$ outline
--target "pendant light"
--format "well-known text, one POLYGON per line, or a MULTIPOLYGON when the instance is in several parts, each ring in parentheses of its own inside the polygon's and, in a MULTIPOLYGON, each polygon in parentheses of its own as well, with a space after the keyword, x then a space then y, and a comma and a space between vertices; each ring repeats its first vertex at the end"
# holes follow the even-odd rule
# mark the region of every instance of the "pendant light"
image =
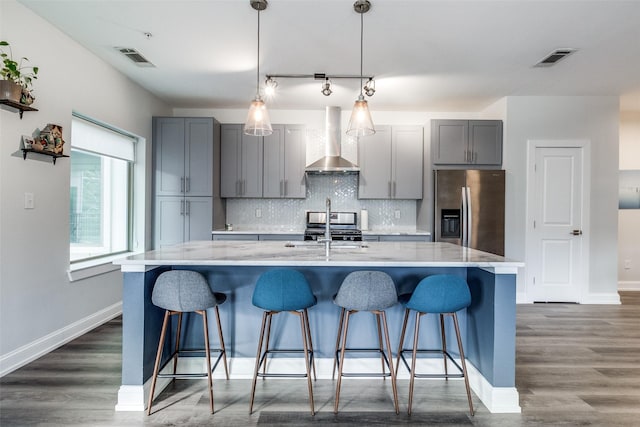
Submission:
POLYGON ((259 70, 260 58, 260 11, 265 10, 268 5, 267 0, 250 0, 251 7, 258 11, 257 58, 257 63, 256 96, 250 106, 244 128, 244 133, 248 135, 259 136, 266 136, 272 134, 273 131, 266 106, 260 95, 260 91, 259 78, 260 74, 259 70))
POLYGON ((363 15, 370 10, 371 4, 368 0, 357 0, 354 4, 354 10, 360 14, 360 81, 360 94, 354 105, 353 109, 346 133, 351 136, 361 137, 375 134, 375 130, 368 107, 368 102, 364 99, 363 88, 363 15))

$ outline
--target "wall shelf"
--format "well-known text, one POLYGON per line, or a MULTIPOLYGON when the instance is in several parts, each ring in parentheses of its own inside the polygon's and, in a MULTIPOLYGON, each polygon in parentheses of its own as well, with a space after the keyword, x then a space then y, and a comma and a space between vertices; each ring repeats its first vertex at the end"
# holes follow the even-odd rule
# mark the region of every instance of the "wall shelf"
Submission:
POLYGON ((21 120, 22 119, 24 111, 38 111, 37 109, 21 103, 12 100, 6 99, 0 99, 0 104, 5 105, 7 105, 15 109, 19 110, 19 114, 21 120))
POLYGON ((52 157, 53 163, 55 166, 57 158, 64 157, 69 157, 68 155, 60 154, 53 153, 49 151, 45 151, 32 149, 26 149, 22 148, 23 154, 23 159, 27 159, 27 153, 35 153, 44 155, 52 157))

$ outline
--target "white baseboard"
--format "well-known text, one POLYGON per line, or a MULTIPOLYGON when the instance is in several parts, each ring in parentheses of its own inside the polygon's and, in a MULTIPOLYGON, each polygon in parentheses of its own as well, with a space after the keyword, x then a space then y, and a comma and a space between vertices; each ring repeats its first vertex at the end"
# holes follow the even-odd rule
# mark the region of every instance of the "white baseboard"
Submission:
POLYGON ((612 293, 590 293, 585 296, 581 302, 581 304, 600 304, 617 305, 621 304, 620 295, 616 292, 612 293))
POLYGON ((116 317, 122 313, 122 301, 108 307, 49 334, 8 353, 0 356, 0 377, 4 376, 42 356, 52 351, 66 343, 82 335, 100 325, 116 317))
MULTIPOLYGON (((493 387, 479 372, 472 364, 467 363, 470 387, 491 413, 520 413, 519 394, 515 387, 493 387)), ((136 386, 130 385, 122 385, 118 392, 118 401, 115 407, 115 411, 145 411, 150 389, 151 378, 143 385, 136 386)), ((229 358, 229 365, 230 379, 252 379, 255 366, 255 358, 229 358)), ((278 358, 270 361, 268 368, 270 373, 283 372, 305 372, 303 358, 289 359, 278 358)), ((380 358, 355 358, 348 361, 344 368, 350 372, 380 372, 380 358)), ((179 373, 206 372, 204 358, 179 358, 179 373)), ((333 359, 328 358, 316 359, 317 379, 332 379, 333 359)), ((440 372, 442 364, 441 359, 421 360, 418 372, 440 372)), ((155 393, 156 396, 171 382, 169 378, 159 378, 155 393)), ((214 372, 214 379, 225 379, 224 369, 220 364, 214 372)), ((409 379, 408 371, 402 366, 399 370, 398 379, 409 379)), ((462 379, 452 379, 449 381, 462 381, 462 379)))
POLYGON ((618 290, 621 291, 640 291, 640 281, 622 281, 618 282, 618 290))

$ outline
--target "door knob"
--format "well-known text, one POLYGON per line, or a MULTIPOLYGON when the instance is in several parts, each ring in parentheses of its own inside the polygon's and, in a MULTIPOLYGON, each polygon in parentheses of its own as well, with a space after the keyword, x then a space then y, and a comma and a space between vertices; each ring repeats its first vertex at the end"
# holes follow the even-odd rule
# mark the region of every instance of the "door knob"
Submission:
POLYGON ((576 229, 578 230, 574 230, 570 233, 575 236, 583 235, 582 230, 576 229))

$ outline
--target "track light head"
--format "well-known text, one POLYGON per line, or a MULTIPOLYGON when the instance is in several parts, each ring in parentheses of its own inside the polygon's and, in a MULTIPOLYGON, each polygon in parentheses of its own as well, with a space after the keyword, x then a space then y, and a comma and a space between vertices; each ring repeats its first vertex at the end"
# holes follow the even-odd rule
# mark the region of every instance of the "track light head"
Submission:
POLYGON ((324 84, 323 82, 321 93, 326 96, 328 96, 332 94, 331 83, 330 79, 327 77, 325 80, 324 84))

